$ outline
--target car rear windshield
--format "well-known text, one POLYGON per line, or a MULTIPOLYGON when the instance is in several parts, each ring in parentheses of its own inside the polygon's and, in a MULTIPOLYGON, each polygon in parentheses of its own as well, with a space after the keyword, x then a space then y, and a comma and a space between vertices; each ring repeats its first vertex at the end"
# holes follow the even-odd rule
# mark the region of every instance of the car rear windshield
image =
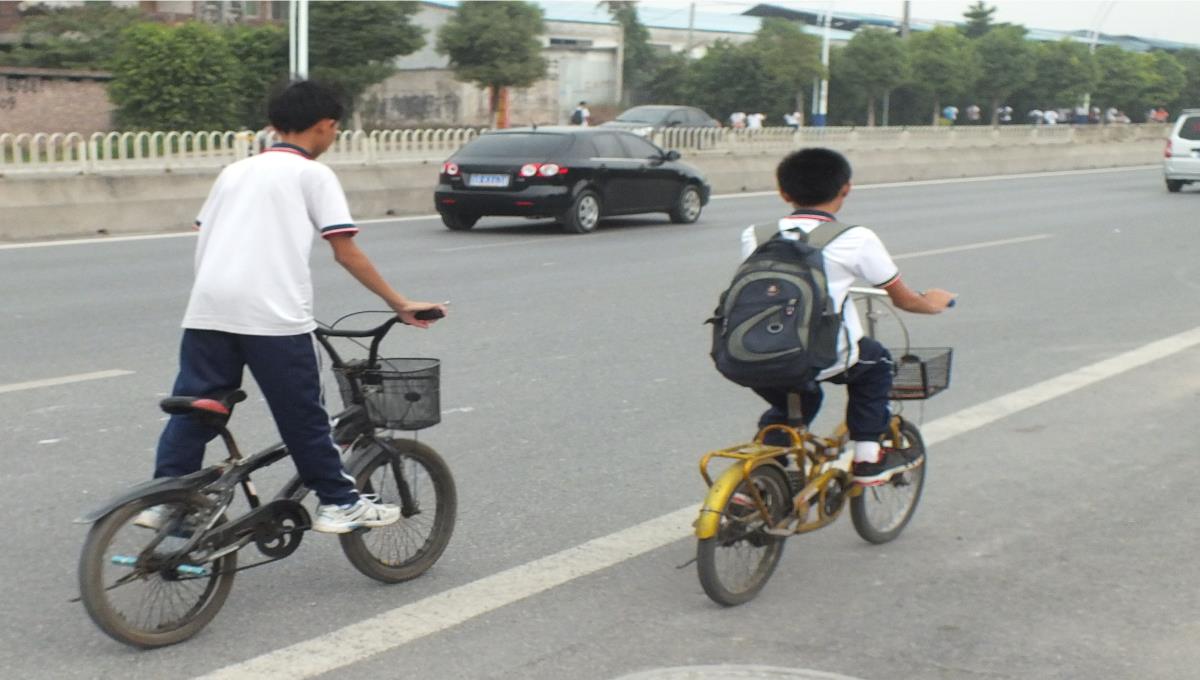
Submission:
POLYGON ((502 157, 548 157, 562 151, 569 145, 571 137, 567 135, 548 133, 504 133, 481 135, 465 145, 458 155, 470 157, 475 156, 502 157))
POLYGON ((635 107, 619 115, 616 120, 623 122, 642 123, 657 124, 662 120, 667 112, 666 110, 647 107, 635 107))
POLYGON ((1200 140, 1200 116, 1189 116, 1183 122, 1179 130, 1179 136, 1184 139, 1195 141, 1200 140))

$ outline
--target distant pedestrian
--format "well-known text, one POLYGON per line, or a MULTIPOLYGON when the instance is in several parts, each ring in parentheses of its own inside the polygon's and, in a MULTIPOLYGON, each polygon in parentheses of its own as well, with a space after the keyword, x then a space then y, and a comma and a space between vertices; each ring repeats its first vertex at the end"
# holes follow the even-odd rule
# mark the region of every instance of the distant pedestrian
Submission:
POLYGON ((942 109, 942 119, 947 122, 943 123, 949 125, 955 125, 959 111, 958 107, 952 105, 948 105, 942 109))
POLYGON ((578 105, 572 113, 570 119, 570 124, 585 127, 589 126, 590 116, 590 112, 585 101, 580 101, 578 105))
POLYGON ((746 116, 746 125, 747 129, 761 129, 763 126, 763 122, 767 116, 760 112, 758 113, 751 113, 746 116))
POLYGON ((1103 122, 1106 124, 1112 124, 1117 122, 1119 111, 1116 107, 1110 107, 1105 110, 1103 117, 1103 122))
POLYGON ((1026 118, 1028 123, 1032 125, 1040 125, 1044 123, 1044 113, 1041 109, 1035 108, 1028 111, 1026 118))
POLYGON ((1043 122, 1047 125, 1056 125, 1059 120, 1059 112, 1053 109, 1046 109, 1043 113, 1043 122))
POLYGON ((997 108, 997 118, 1000 124, 1011 124, 1013 117, 1013 108, 1007 105, 1003 105, 997 108))
POLYGON ((729 122, 731 127, 737 129, 742 129, 746 127, 747 114, 741 111, 735 111, 729 115, 729 122))
POLYGON ((783 118, 786 126, 794 130, 800 128, 801 116, 800 112, 797 111, 784 114, 783 118))
POLYGON ((975 104, 970 104, 965 111, 967 120, 972 124, 979 124, 981 121, 981 110, 979 106, 975 104))

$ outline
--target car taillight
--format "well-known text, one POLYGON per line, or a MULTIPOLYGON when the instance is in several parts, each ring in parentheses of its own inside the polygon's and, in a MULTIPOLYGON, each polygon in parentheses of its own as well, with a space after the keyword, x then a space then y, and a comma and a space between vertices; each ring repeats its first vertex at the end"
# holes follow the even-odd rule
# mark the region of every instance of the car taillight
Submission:
POLYGON ((560 166, 554 163, 529 163, 521 167, 519 174, 523 177, 531 178, 538 175, 546 178, 568 173, 568 168, 560 166))
POLYGON ((455 176, 459 175, 460 171, 459 167, 457 164, 450 162, 445 162, 442 167, 442 172, 449 176, 455 176))

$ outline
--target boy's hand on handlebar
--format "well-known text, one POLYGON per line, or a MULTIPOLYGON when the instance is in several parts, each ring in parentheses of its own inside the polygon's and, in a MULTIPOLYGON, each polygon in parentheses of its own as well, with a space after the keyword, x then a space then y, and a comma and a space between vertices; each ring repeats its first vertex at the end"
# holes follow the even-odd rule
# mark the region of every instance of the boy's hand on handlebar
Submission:
POLYGON ((925 290, 921 296, 936 309, 934 313, 940 312, 954 305, 954 300, 958 295, 942 289, 933 288, 925 290))
POLYGON ((410 301, 400 305, 393 305, 392 308, 403 323, 421 328, 427 328, 438 319, 447 315, 446 304, 410 301))

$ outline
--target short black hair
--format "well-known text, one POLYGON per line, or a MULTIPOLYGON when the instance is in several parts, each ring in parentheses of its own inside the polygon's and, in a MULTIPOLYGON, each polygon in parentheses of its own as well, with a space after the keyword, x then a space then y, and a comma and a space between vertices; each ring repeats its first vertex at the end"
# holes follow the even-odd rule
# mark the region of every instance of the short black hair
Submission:
POLYGON ((836 198, 838 192, 851 180, 851 166, 844 156, 837 152, 826 148, 812 147, 798 150, 786 156, 777 166, 776 175, 779 188, 796 204, 802 206, 812 206, 826 203, 836 198))
POLYGON ((303 132, 321 120, 328 119, 340 120, 345 115, 345 109, 336 92, 331 88, 313 81, 298 81, 291 84, 271 98, 268 107, 268 119, 277 132, 288 133, 303 132))

